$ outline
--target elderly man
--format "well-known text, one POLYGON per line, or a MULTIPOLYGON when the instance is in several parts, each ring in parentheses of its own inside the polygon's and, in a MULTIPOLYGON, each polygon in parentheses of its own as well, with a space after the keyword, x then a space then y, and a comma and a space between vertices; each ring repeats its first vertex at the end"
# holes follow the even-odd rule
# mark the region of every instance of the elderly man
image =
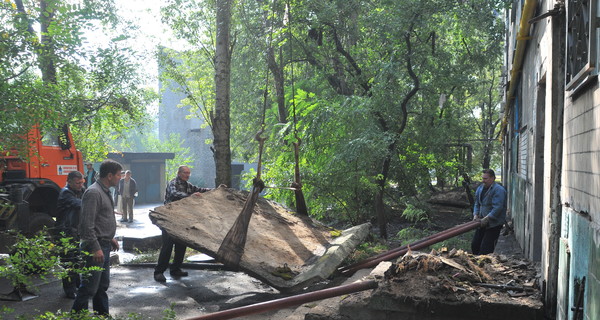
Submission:
POLYGON ((504 187, 495 183, 495 174, 493 170, 489 169, 483 170, 482 183, 477 189, 475 194, 474 215, 473 220, 480 221, 480 228, 476 230, 471 245, 472 253, 476 255, 493 253, 501 230, 506 218, 506 191, 504 187))
POLYGON ((84 251, 88 252, 92 255, 86 257, 84 265, 88 268, 93 266, 101 268, 83 278, 72 308, 73 313, 88 309, 89 300, 93 298, 93 309, 98 315, 109 316, 109 304, 107 292, 110 281, 110 250, 117 251, 120 247, 115 237, 116 227, 113 200, 108 189, 117 185, 121 178, 122 165, 112 160, 106 160, 101 163, 99 176, 98 180, 85 191, 82 198, 82 206, 79 227, 79 233, 81 240, 80 248, 84 251))
MULTIPOLYGON (((166 278, 163 274, 165 270, 169 267, 169 262, 173 248, 175 248, 175 254, 173 262, 170 267, 170 276, 177 277, 188 276, 187 272, 181 270, 186 248, 184 244, 176 242, 162 229, 162 245, 157 264, 154 273, 154 280, 160 282, 166 282, 166 278)), ((191 171, 189 167, 185 166, 180 166, 178 170, 177 177, 171 180, 167 185, 164 204, 182 199, 191 195, 199 196, 201 193, 213 190, 209 188, 202 188, 194 185, 188 182, 191 175, 191 171)))
POLYGON ((122 217, 121 222, 133 222, 133 210, 134 198, 138 191, 136 181, 132 178, 132 174, 130 170, 125 170, 125 178, 120 180, 117 188, 117 192, 121 197, 121 207, 122 217))

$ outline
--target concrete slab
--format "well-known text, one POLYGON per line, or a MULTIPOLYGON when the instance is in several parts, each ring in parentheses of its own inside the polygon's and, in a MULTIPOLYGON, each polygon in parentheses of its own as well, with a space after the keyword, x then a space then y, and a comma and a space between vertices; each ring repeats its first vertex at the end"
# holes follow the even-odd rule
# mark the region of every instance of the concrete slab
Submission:
MULTIPOLYGON (((240 269, 281 291, 296 291, 313 283, 321 281, 329 277, 356 246, 367 237, 370 227, 368 223, 342 231, 341 236, 334 238, 330 229, 307 217, 298 216, 274 202, 259 198, 256 205, 248 228, 245 249, 239 265, 240 269)), ((178 240, 193 248, 218 259, 217 252, 225 236, 242 210, 247 194, 231 189, 220 188, 155 208, 150 214, 152 221, 178 240)))

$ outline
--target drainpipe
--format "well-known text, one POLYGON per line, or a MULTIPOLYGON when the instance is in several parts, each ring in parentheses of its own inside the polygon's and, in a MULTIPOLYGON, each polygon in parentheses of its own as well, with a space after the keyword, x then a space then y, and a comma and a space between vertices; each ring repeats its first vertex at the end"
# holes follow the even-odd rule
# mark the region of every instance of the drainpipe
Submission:
POLYGON ((510 115, 508 111, 512 105, 514 98, 514 93, 517 85, 520 79, 524 57, 527 45, 527 41, 531 39, 529 32, 530 30, 530 21, 533 17, 537 4, 537 0, 525 0, 522 10, 521 17, 519 24, 519 30, 516 39, 516 48, 513 57, 513 62, 510 74, 510 81, 509 88, 507 92, 507 96, 504 114, 503 126, 503 130, 505 133, 507 122, 507 117, 510 115))

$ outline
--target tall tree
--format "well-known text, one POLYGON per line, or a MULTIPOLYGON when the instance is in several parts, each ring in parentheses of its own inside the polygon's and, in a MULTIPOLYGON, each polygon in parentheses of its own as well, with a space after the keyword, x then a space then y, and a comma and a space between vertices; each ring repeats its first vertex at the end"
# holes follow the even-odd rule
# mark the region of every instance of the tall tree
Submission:
POLYGON ((216 167, 216 185, 224 184, 231 185, 231 161, 230 138, 230 83, 231 61, 230 35, 231 13, 232 0, 217 0, 216 13, 216 35, 215 58, 215 108, 212 117, 214 141, 214 156, 216 167))
POLYGON ((162 76, 173 81, 176 86, 173 90, 179 90, 186 95, 180 104, 190 106, 191 116, 201 118, 210 126, 213 137, 211 148, 216 168, 216 185, 222 184, 231 185, 231 126, 230 107, 231 57, 235 42, 230 40, 230 34, 232 10, 232 1, 176 0, 170 0, 161 9, 164 22, 171 27, 176 37, 185 41, 185 48, 181 50, 163 48, 159 60, 163 71, 162 76))

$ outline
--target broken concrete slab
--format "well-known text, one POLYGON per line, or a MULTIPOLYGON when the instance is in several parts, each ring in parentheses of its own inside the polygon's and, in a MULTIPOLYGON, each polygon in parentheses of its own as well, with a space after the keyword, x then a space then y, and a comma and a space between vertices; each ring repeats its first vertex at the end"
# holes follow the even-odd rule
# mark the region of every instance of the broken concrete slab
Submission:
MULTIPOLYGON (((282 291, 296 291, 311 284, 321 281, 329 277, 358 244, 362 242, 368 234, 371 224, 364 224, 342 231, 340 237, 333 237, 331 229, 307 217, 296 215, 277 203, 259 197, 248 228, 245 249, 239 265, 240 269, 282 291)), ((208 192, 186 198, 151 210, 150 215, 152 222, 164 230, 175 239, 193 248, 218 259, 217 252, 225 236, 242 210, 248 193, 226 188, 218 188, 208 192)))

